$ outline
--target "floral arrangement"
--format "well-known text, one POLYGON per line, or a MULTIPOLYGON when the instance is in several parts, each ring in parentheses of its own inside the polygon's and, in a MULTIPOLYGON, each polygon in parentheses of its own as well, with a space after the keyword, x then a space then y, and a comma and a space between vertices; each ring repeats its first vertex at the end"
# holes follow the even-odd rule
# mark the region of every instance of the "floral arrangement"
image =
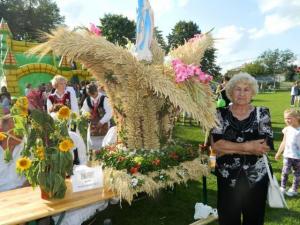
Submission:
POLYGON ((198 80, 202 83, 206 84, 212 81, 213 77, 203 72, 199 66, 196 66, 192 64, 191 65, 187 65, 183 63, 180 59, 174 59, 176 60, 172 60, 172 66, 175 72, 176 78, 176 82, 178 83, 183 82, 189 78, 194 76, 197 75, 198 75, 198 80))
MULTIPOLYGON (((33 187, 39 185, 43 193, 47 193, 47 198, 63 198, 66 191, 65 177, 72 174, 73 162, 72 153, 69 151, 74 148, 74 143, 70 138, 68 132, 68 123, 70 116, 70 109, 65 106, 60 108, 57 114, 57 120, 55 120, 45 112, 38 110, 33 110, 28 113, 28 99, 25 97, 20 97, 11 109, 11 116, 14 122, 14 134, 20 137, 23 137, 24 147, 21 153, 21 158, 17 159, 16 166, 17 171, 20 175, 24 175, 33 187)), ((10 134, 0 134, 0 138, 3 139, 10 134)), ((8 149, 6 152, 10 152, 8 149)))
POLYGON ((209 169, 200 161, 198 149, 191 145, 187 144, 174 144, 166 146, 159 150, 146 150, 142 149, 129 151, 124 145, 119 143, 119 144, 107 147, 100 151, 96 152, 96 159, 102 162, 104 169, 104 182, 107 187, 119 194, 120 198, 124 199, 130 203, 133 199, 134 195, 140 192, 145 192, 151 196, 154 196, 160 188, 168 187, 172 187, 177 183, 184 183, 191 179, 198 180, 201 175, 208 175, 209 169))

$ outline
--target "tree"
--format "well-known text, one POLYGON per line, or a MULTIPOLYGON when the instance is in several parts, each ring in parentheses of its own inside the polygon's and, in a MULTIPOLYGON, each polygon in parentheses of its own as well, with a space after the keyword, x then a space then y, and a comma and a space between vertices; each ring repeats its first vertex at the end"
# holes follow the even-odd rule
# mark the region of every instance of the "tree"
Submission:
POLYGON ((276 50, 268 50, 262 53, 258 58, 258 59, 262 64, 266 66, 266 72, 273 75, 282 73, 286 73, 289 65, 291 65, 296 59, 296 57, 294 53, 287 49, 285 50, 274 49, 276 50))
POLYGON ((255 77, 265 75, 267 74, 266 67, 263 65, 262 65, 260 61, 256 61, 249 63, 244 66, 241 70, 244 72, 246 72, 250 74, 255 77))
MULTIPOLYGON (((167 37, 168 41, 168 49, 176 48, 180 45, 184 44, 184 42, 195 36, 197 34, 201 33, 200 29, 199 29, 198 25, 192 22, 179 21, 174 27, 172 30, 171 35, 170 33, 167 37)), ((221 75, 220 70, 221 72, 221 68, 217 65, 216 64, 216 49, 214 48, 210 48, 205 51, 203 58, 200 63, 202 71, 214 76, 215 77, 217 77, 221 75)))
POLYGON ((216 78, 220 76, 221 76, 221 67, 216 64, 216 49, 214 48, 210 48, 205 51, 203 58, 200 64, 201 66, 201 70, 209 74, 214 76, 216 78))
POLYGON ((0 14, 8 23, 15 39, 22 40, 39 40, 39 36, 40 31, 50 32, 50 30, 54 28, 58 25, 61 25, 64 21, 64 17, 60 15, 59 9, 56 3, 51 0, 0 0, 0 14))
POLYGON ((159 27, 154 27, 154 36, 160 45, 162 49, 166 51, 167 53, 167 45, 163 37, 162 32, 162 31, 157 28, 159 27))
POLYGON ((286 80, 291 81, 292 81, 296 78, 297 80, 299 77, 299 73, 297 76, 297 70, 296 72, 297 66, 295 65, 290 65, 287 67, 286 76, 286 80))
POLYGON ((100 18, 100 27, 102 31, 103 37, 104 35, 107 39, 107 40, 113 43, 117 44, 121 46, 125 46, 128 42, 126 38, 128 38, 131 42, 135 42, 135 34, 136 26, 135 22, 128 19, 128 18, 121 15, 107 14, 105 14, 103 18, 100 18))
POLYGON ((172 30, 171 35, 170 33, 167 37, 168 43, 168 49, 170 49, 178 47, 180 45, 185 44, 183 43, 193 37, 196 34, 202 33, 201 32, 198 26, 198 25, 191 21, 187 22, 183 21, 179 21, 179 22, 175 24, 174 28, 172 30))

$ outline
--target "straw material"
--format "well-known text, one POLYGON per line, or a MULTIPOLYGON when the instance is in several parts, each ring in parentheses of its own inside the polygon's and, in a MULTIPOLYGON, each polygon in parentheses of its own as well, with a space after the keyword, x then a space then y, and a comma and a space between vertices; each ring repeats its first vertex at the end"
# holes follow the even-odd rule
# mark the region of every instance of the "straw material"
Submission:
POLYGON ((178 184, 185 183, 189 180, 198 180, 202 176, 208 176, 210 172, 209 166, 201 164, 201 160, 198 158, 192 161, 187 161, 182 163, 178 166, 171 168, 167 170, 159 171, 152 172, 146 175, 138 173, 137 174, 129 175, 126 170, 116 170, 112 168, 104 168, 104 185, 113 191, 117 193, 120 198, 126 200, 130 205, 134 197, 134 196, 141 192, 145 192, 150 196, 154 197, 158 192, 161 188, 174 187, 174 184, 178 184), (139 180, 139 183, 135 186, 132 185, 132 180, 134 179, 139 180), (157 180, 157 179, 161 175, 166 179, 157 180))
MULTIPOLYGON (((136 149, 140 148, 149 149, 159 149, 160 145, 159 141, 162 137, 158 135, 167 135, 169 139, 173 127, 171 124, 174 119, 174 109, 179 109, 188 113, 201 124, 204 129, 208 130, 216 125, 214 98, 209 86, 201 83, 195 80, 190 80, 180 84, 176 84, 174 80, 174 72, 171 67, 163 65, 163 51, 155 41, 152 45, 153 59, 153 64, 140 62, 127 50, 108 41, 103 37, 93 35, 86 31, 78 32, 72 32, 64 28, 60 28, 47 35, 48 41, 30 50, 31 54, 40 52, 41 57, 51 51, 56 55, 66 56, 70 60, 74 60, 79 62, 85 66, 93 76, 94 76, 104 85, 111 104, 114 111, 114 116, 117 122, 119 139, 130 149, 136 149), (166 105, 168 106, 168 115, 161 116, 166 105)), ((181 57, 185 63, 192 63, 192 59, 200 60, 206 48, 211 46, 212 38, 208 35, 204 35, 202 38, 192 43, 187 42, 186 45, 172 51, 172 56, 177 57, 181 57), (190 48, 194 48, 193 52, 187 53, 190 48)))
POLYGON ((198 65, 199 63, 202 59, 204 55, 206 49, 212 47, 213 43, 213 39, 210 33, 211 32, 204 34, 197 38, 193 38, 193 41, 186 41, 184 45, 178 47, 178 48, 171 50, 169 54, 172 58, 177 59, 175 58, 179 59, 186 64, 193 64, 198 65))

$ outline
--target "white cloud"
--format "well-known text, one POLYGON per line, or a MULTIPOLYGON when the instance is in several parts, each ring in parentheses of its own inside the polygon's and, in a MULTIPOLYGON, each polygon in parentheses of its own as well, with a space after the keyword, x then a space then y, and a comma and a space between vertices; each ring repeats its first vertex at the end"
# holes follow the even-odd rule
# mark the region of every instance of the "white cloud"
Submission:
POLYGON ((264 16, 264 26, 259 29, 249 31, 251 39, 257 39, 267 35, 272 35, 281 33, 295 27, 300 27, 300 0, 257 0, 260 9, 264 16))
MULTIPOLYGON (((69 26, 87 25, 91 22, 97 24, 99 23, 99 18, 104 16, 105 13, 120 14, 127 16, 130 20, 135 20, 136 16, 137 0, 126 0, 128 1, 120 0, 109 1, 103 0, 84 0, 86 1, 78 0, 55 0, 59 7, 62 15, 66 16, 66 24, 69 26)), ((154 11, 156 19, 162 16, 162 15, 171 11, 175 8, 179 8, 184 7, 188 4, 189 0, 149 0, 150 4, 154 11)))
POLYGON ((243 44, 245 40, 247 31, 244 28, 235 26, 234 25, 230 25, 230 26, 223 27, 218 30, 214 36, 216 38, 215 45, 215 46, 217 50, 217 62, 222 68, 222 72, 224 72, 229 69, 235 68, 235 67, 239 66, 245 62, 245 58, 241 60, 241 55, 240 57, 241 52, 243 49, 243 44))
POLYGON ((233 25, 231 25, 222 28, 218 30, 215 36, 216 40, 215 46, 218 50, 220 55, 227 55, 232 53, 236 48, 244 35, 245 31, 243 28, 240 28, 233 25))

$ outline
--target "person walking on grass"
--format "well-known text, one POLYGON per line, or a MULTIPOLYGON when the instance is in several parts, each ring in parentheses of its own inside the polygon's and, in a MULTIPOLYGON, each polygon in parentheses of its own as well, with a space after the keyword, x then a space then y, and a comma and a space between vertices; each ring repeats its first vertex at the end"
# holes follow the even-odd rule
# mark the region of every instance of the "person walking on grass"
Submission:
POLYGON ((290 101, 291 106, 294 106, 296 103, 296 97, 298 96, 299 90, 299 81, 295 81, 292 87, 291 88, 291 103, 290 101))
POLYGON ((275 159, 278 160, 283 152, 283 165, 281 177, 281 185, 280 190, 288 196, 296 196, 300 181, 300 111, 295 109, 288 109, 284 111, 284 120, 287 126, 282 130, 284 136, 277 153, 276 152, 275 159), (292 168, 293 169, 294 175, 293 183, 291 188, 287 192, 286 189, 289 174, 292 168))

